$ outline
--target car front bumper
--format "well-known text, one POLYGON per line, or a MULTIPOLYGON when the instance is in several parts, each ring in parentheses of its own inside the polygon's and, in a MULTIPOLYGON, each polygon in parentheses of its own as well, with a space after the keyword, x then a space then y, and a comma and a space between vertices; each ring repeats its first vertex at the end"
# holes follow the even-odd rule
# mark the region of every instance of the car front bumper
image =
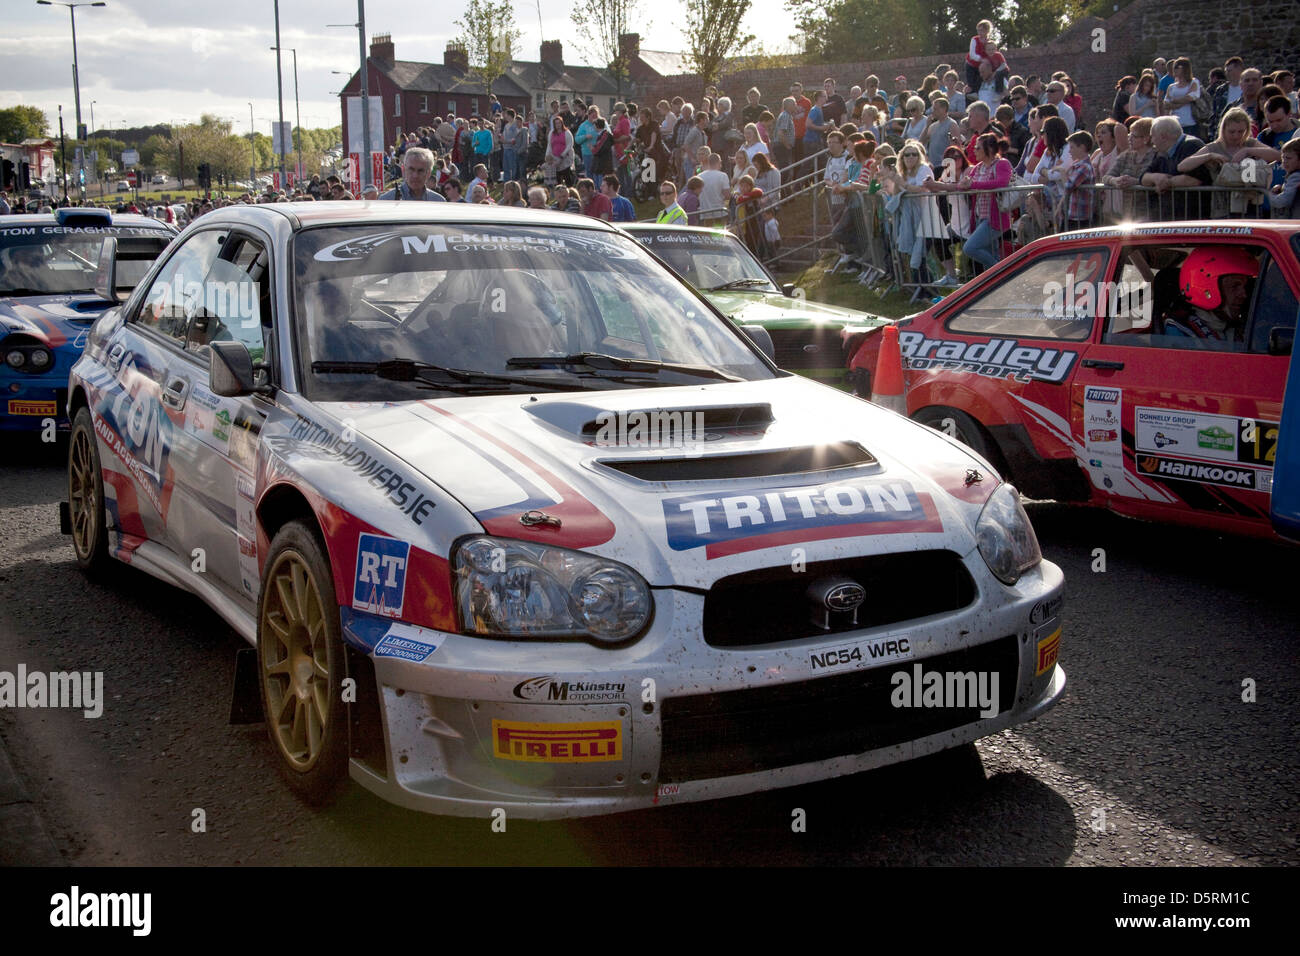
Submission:
POLYGON ((556 820, 746 794, 855 773, 961 745, 1038 717, 1060 701, 1066 676, 1054 657, 1060 638, 1063 576, 1057 567, 1045 561, 1012 587, 990 594, 988 574, 977 577, 982 593, 965 609, 880 628, 839 632, 818 640, 734 648, 709 647, 699 634, 703 595, 674 589, 658 590, 655 620, 646 635, 627 648, 608 649, 573 643, 522 643, 424 631, 420 639, 437 648, 422 661, 372 654, 384 737, 383 767, 354 758, 352 778, 387 801, 421 812, 486 818, 499 809, 516 818, 556 820), (899 672, 960 671, 996 660, 1005 679, 996 715, 979 717, 969 709, 901 705, 892 690, 899 672), (912 654, 883 664, 862 659, 818 667, 814 660, 839 649, 905 638, 912 654))

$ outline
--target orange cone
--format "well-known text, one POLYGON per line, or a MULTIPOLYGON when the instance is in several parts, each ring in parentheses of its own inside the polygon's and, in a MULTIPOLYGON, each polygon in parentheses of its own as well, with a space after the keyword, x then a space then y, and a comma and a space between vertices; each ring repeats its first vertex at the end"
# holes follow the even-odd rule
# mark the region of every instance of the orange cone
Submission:
POLYGON ((882 337, 875 372, 872 378, 872 392, 870 400, 874 403, 903 415, 907 415, 902 359, 898 338, 898 328, 894 325, 888 325, 882 331, 882 337))

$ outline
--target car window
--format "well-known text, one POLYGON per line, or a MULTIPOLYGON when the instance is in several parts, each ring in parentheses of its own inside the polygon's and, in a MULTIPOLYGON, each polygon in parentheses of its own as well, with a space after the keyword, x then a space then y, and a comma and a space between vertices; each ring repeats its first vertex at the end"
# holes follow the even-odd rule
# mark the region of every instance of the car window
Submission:
POLYGON ((203 281, 219 257, 227 233, 222 230, 205 230, 192 235, 173 253, 151 283, 135 320, 138 325, 152 329, 183 344, 186 340, 189 318, 203 308, 203 281))
POLYGON ((269 296, 263 282, 267 258, 263 245, 250 237, 232 233, 222 245, 221 254, 212 264, 203 281, 202 307, 194 312, 189 325, 186 349, 192 352, 201 352, 213 341, 239 341, 245 344, 254 362, 260 362, 264 356, 264 337, 263 320, 268 316, 269 296))
POLYGON ((700 289, 711 289, 740 280, 756 280, 743 286, 753 291, 778 292, 779 290, 755 258, 735 236, 725 233, 698 232, 667 228, 661 231, 637 229, 631 233, 637 241, 649 248, 690 284, 700 289))
POLYGON ((0 295, 74 294, 92 292, 104 238, 110 235, 118 239, 118 288, 128 292, 136 285, 169 242, 170 236, 160 230, 135 226, 91 227, 64 226, 52 222, 29 226, 0 228, 0 295))
POLYGON ((1101 283, 1109 265, 1109 251, 1105 249, 1074 249, 1040 257, 1001 281, 965 305, 949 319, 947 326, 950 331, 981 335, 1009 335, 1019 337, 1080 341, 1089 338, 1103 289, 1101 283))
POLYGON ((1267 351, 1268 330, 1276 324, 1294 324, 1296 309, 1295 297, 1277 267, 1265 271, 1267 290, 1255 295, 1260 263, 1268 259, 1262 246, 1242 244, 1152 244, 1135 244, 1122 249, 1115 281, 1108 285, 1106 325, 1102 341, 1107 344, 1203 351, 1247 351, 1267 351), (1217 249, 1235 272, 1226 278, 1211 274, 1214 264, 1202 269, 1200 259, 1217 249), (1220 303, 1213 308, 1192 303, 1184 292, 1190 281, 1202 297, 1207 288, 1218 288, 1220 303), (1255 314, 1269 316, 1258 321, 1249 344, 1246 332, 1252 298, 1256 300, 1255 314), (1253 336, 1258 335, 1263 345, 1256 346, 1253 336))
POLYGON ((1274 328, 1283 327, 1296 328, 1299 311, 1296 294, 1289 284, 1277 260, 1270 257, 1258 287, 1252 312, 1248 340, 1250 353, 1268 353, 1270 334, 1274 328))

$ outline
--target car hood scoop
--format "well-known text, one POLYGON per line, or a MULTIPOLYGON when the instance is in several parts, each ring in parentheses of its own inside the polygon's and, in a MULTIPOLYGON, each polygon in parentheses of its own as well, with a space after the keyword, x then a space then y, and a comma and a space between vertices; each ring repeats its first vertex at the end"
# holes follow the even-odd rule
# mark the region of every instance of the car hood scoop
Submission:
POLYGON ((857 442, 847 441, 820 445, 725 454, 683 454, 655 458, 597 459, 598 464, 642 481, 663 482, 687 482, 744 478, 760 478, 821 473, 843 468, 853 468, 877 464, 877 459, 857 442))

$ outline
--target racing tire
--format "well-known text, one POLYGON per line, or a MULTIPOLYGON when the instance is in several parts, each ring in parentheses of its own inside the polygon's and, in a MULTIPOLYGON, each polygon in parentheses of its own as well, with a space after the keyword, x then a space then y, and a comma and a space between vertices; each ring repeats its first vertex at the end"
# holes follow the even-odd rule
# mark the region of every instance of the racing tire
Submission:
POLYGON ((267 557, 258 605, 257 632, 258 680, 268 734, 277 755, 280 772, 292 790, 311 806, 328 806, 347 782, 348 758, 348 713, 342 698, 346 661, 332 576, 326 550, 316 530, 296 520, 285 525, 274 537, 267 557))
POLYGON ((1005 471, 999 451, 979 423, 969 415, 959 410, 945 407, 930 407, 917 411, 913 416, 913 420, 943 433, 966 445, 1001 471, 1005 471))
POLYGON ((110 563, 104 498, 103 477, 92 415, 88 407, 83 407, 75 414, 68 446, 68 499, 72 541, 77 564, 88 575, 95 576, 105 571, 110 563))

